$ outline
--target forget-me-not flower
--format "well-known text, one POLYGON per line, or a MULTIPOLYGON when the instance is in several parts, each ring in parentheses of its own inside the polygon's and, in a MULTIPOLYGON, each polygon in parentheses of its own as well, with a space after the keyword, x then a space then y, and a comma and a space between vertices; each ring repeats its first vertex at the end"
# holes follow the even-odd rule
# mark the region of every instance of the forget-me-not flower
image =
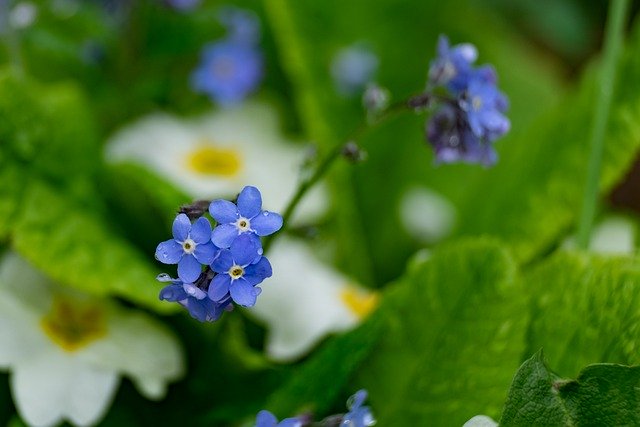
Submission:
POLYGON ((378 57, 367 47, 364 44, 358 43, 340 50, 333 59, 331 65, 331 74, 339 92, 346 95, 352 95, 360 91, 364 90, 365 86, 371 82, 377 70, 379 63, 378 57))
POLYGON ((429 71, 429 84, 435 86, 444 86, 456 94, 465 89, 468 78, 472 71, 472 65, 478 57, 478 53, 476 48, 473 44, 467 43, 451 46, 447 37, 442 34, 437 41, 437 51, 438 57, 431 63, 429 71))
POLYGON ((239 235, 246 233, 253 233, 259 236, 267 236, 279 230, 283 224, 283 219, 279 214, 262 209, 262 200, 260 191, 256 188, 251 186, 245 186, 237 198, 237 205, 229 201, 220 199, 211 202, 209 210, 212 217, 219 223, 214 229, 211 236, 212 243, 221 248, 228 248, 239 235))
POLYGON ((201 265, 208 265, 212 263, 219 250, 211 241, 211 225, 207 219, 201 217, 193 225, 186 214, 179 214, 174 221, 172 226, 173 238, 158 244, 155 255, 158 260, 165 264, 178 264, 178 275, 181 280, 187 283, 191 283, 197 280, 201 273, 201 265))
POLYGON ((347 405, 349 412, 345 414, 340 425, 342 427, 366 427, 375 425, 376 421, 371 412, 370 407, 363 405, 367 397, 367 393, 366 390, 360 390, 348 399, 347 405))
POLYGON ((262 410, 257 414, 255 427, 302 427, 302 421, 297 418, 286 418, 279 422, 275 416, 270 411, 262 410))
POLYGON ((218 320, 228 306, 232 303, 230 298, 217 302, 215 302, 208 298, 207 292, 201 289, 193 283, 185 283, 178 279, 174 279, 165 274, 160 274, 157 279, 162 282, 172 282, 160 291, 159 299, 173 302, 177 302, 187 309, 192 317, 202 322, 210 322, 218 320))
POLYGON ((262 256, 262 250, 259 240, 250 234, 243 234, 235 239, 229 249, 223 249, 211 265, 212 270, 218 274, 211 281, 208 291, 208 295, 211 300, 218 302, 226 300, 229 293, 234 302, 240 305, 249 307, 254 305, 261 289, 256 286, 266 278, 272 276, 272 268, 267 258, 262 256))
POLYGON ((255 13, 249 10, 239 8, 232 6, 223 6, 218 13, 218 20, 226 27, 227 33, 227 38, 238 42, 250 45, 255 45, 259 42, 260 36, 260 23, 255 13))

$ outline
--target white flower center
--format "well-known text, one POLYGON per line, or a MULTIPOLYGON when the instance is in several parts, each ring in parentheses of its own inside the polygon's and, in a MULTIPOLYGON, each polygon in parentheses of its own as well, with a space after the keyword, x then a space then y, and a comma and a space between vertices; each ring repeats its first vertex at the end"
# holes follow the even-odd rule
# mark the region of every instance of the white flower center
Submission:
POLYGON ((245 232, 250 230, 250 220, 246 218, 242 217, 241 217, 236 221, 236 225, 240 232, 245 232))
POLYGON ((195 250, 197 245, 196 244, 192 239, 188 238, 182 243, 182 245, 183 249, 186 254, 192 254, 195 250))
POLYGON ((472 105, 473 109, 477 111, 482 107, 483 103, 482 98, 478 96, 472 98, 472 105))
POLYGON ((244 269, 241 266, 237 265, 233 265, 229 270, 228 272, 232 279, 233 280, 238 279, 242 277, 244 273, 244 269))

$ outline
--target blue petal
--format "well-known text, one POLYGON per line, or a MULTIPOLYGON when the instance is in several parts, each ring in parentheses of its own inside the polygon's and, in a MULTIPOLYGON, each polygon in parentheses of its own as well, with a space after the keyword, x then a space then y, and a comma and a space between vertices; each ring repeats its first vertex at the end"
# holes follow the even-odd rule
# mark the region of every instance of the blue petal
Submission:
POLYGON ((172 284, 165 287, 161 290, 159 295, 159 299, 173 302, 180 301, 186 299, 188 296, 181 285, 177 284, 172 284))
POLYGON ((246 233, 237 237, 231 245, 230 250, 235 263, 244 267, 253 262, 259 255, 259 251, 262 250, 259 239, 255 238, 252 233, 246 233))
POLYGON ((254 287, 248 282, 242 278, 234 280, 229 289, 232 298, 237 304, 242 306, 249 307, 255 305, 256 300, 258 293, 254 287))
POLYGON ((189 298, 187 301, 186 307, 192 317, 202 322, 206 321, 207 317, 207 310, 203 302, 194 298, 189 298))
POLYGON ((192 226, 190 233, 190 237, 198 244, 203 244, 209 242, 211 238, 212 229, 211 231, 211 225, 208 219, 201 216, 192 226))
POLYGON ((172 230, 173 236, 178 242, 182 242, 187 239, 188 236, 191 229, 191 222, 186 214, 182 213, 175 218, 173 223, 172 230))
POLYGON ((217 258, 212 262, 211 267, 214 272, 227 275, 229 270, 234 264, 233 256, 229 250, 221 250, 217 258))
POLYGON ((235 204, 231 202, 226 200, 219 199, 211 202, 209 208, 209 212, 214 219, 220 224, 232 223, 236 221, 239 216, 238 209, 235 204))
POLYGON ((278 427, 302 427, 302 424, 303 425, 301 420, 297 418, 286 418, 281 421, 277 426, 278 427))
POLYGON ((190 297, 200 300, 204 299, 207 295, 204 291, 193 284, 191 283, 186 283, 182 285, 184 290, 190 297))
POLYGON ((283 223, 283 219, 279 214, 272 212, 267 211, 263 211, 262 213, 251 219, 251 228, 255 231, 258 236, 266 236, 271 234, 277 231, 282 227, 283 223))
POLYGON ((211 300, 216 301, 220 301, 224 299, 229 291, 231 280, 230 276, 227 274, 218 274, 211 280, 210 285, 208 291, 208 296, 211 300))
POLYGON ((179 244, 176 240, 172 239, 161 243, 157 246, 155 254, 156 259, 161 262, 165 264, 174 264, 178 263, 184 254, 184 251, 181 244, 179 244))
POLYGON ((197 261, 193 255, 187 255, 182 258, 178 264, 178 275, 181 280, 185 282, 191 283, 197 280, 201 273, 201 264, 197 261))
POLYGON ((216 247, 213 243, 209 242, 204 244, 198 244, 193 254, 193 255, 197 260, 200 263, 204 265, 210 265, 214 260, 219 253, 220 249, 216 247))
POLYGON ((276 417, 270 412, 265 410, 261 410, 257 415, 256 422, 256 427, 276 427, 278 422, 276 417))
POLYGON ((221 224, 216 227, 211 234, 211 240, 217 247, 222 248, 229 248, 238 235, 239 234, 238 229, 234 224, 221 224))
POLYGON ((262 282, 266 277, 271 277, 272 273, 272 268, 270 263, 266 257, 261 257, 259 261, 255 264, 250 265, 245 268, 245 272, 244 276, 246 280, 250 282, 252 285, 256 285, 262 282))
POLYGON ((246 186, 241 192, 238 197, 237 204, 240 215, 246 218, 250 219, 254 217, 260 213, 262 204, 261 194, 257 188, 250 186, 246 186))

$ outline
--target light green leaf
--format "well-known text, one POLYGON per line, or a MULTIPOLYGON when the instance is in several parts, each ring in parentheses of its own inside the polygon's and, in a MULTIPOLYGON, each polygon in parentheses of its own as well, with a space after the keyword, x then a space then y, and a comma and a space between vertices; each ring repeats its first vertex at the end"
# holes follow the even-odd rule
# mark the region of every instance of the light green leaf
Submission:
POLYGON ((638 351, 640 340, 640 285, 640 264, 636 258, 607 258, 579 253, 569 253, 561 252, 528 273, 524 280, 532 295, 532 320, 529 334, 528 353, 543 347, 551 364, 561 375, 575 376, 581 367, 591 363, 610 362, 625 364, 639 364, 640 360, 638 351))
POLYGON ((640 366, 631 367, 611 364, 599 364, 591 365, 582 370, 576 380, 561 379, 547 369, 541 350, 530 359, 526 361, 518 371, 511 386, 500 423, 501 426, 578 426, 582 425, 603 426, 638 425, 640 420, 640 366))
POLYGON ((154 279, 158 272, 143 256, 109 228, 107 221, 85 206, 75 203, 64 194, 45 183, 34 181, 26 191, 20 214, 13 233, 13 248, 53 280, 61 284, 71 286, 86 292, 98 295, 114 294, 158 311, 167 312, 176 310, 179 306, 162 302, 158 299, 159 285, 154 279))
POLYGON ((418 425, 427 421, 431 425, 460 425, 479 412, 495 417, 499 412, 514 369, 520 363, 527 320, 525 307, 527 302, 518 278, 514 261, 497 242, 489 240, 472 240, 449 245, 434 253, 431 259, 414 265, 403 279, 389 290, 377 315, 384 319, 381 338, 358 371, 353 390, 364 388, 369 391, 371 404, 380 425, 418 425))

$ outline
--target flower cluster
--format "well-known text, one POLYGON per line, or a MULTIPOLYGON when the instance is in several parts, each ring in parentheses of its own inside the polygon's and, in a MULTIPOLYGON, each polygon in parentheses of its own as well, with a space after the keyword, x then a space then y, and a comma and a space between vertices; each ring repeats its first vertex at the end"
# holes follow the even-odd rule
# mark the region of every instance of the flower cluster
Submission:
POLYGON ((220 199, 212 201, 207 209, 217 224, 213 229, 210 221, 202 215, 205 211, 196 209, 184 209, 173 222, 173 238, 158 244, 155 256, 163 264, 178 264, 178 279, 165 274, 158 275, 158 281, 171 283, 160 291, 160 299, 179 303, 188 309, 193 318, 203 321, 216 321, 225 310, 230 310, 233 302, 242 306, 252 307, 261 291, 257 285, 272 274, 271 265, 263 253, 260 237, 272 234, 282 228, 283 220, 279 214, 263 210, 261 194, 256 187, 246 186, 239 195, 236 203, 220 199), (193 224, 190 217, 197 216, 193 224))
POLYGON ((263 410, 257 414, 255 427, 301 427, 314 425, 329 426, 352 427, 369 427, 375 425, 376 421, 371 412, 370 407, 363 405, 367 397, 367 390, 359 390, 347 400, 347 408, 350 410, 345 414, 339 414, 330 416, 318 423, 313 423, 308 416, 299 416, 291 418, 286 418, 279 422, 275 416, 269 411, 263 410))
POLYGON ((230 7, 226 7, 220 12, 219 19, 227 30, 227 36, 204 47, 201 54, 201 63, 193 73, 191 79, 192 88, 197 92, 208 95, 212 101, 223 106, 229 106, 236 105, 256 89, 262 79, 263 69, 263 58, 258 45, 260 33, 259 21, 255 15, 251 12, 230 7))
POLYGON ((429 71, 428 92, 443 88, 445 94, 441 97, 432 97, 439 101, 438 109, 428 122, 426 131, 428 141, 432 144, 438 162, 447 163, 462 161, 472 163, 480 163, 489 166, 496 162, 497 156, 492 144, 498 138, 506 133, 510 127, 510 122, 504 115, 508 107, 507 97, 497 89, 497 75, 493 67, 489 65, 474 67, 473 64, 477 58, 477 49, 472 44, 462 44, 450 46, 446 36, 441 36, 438 42, 437 57, 431 64, 429 71))

